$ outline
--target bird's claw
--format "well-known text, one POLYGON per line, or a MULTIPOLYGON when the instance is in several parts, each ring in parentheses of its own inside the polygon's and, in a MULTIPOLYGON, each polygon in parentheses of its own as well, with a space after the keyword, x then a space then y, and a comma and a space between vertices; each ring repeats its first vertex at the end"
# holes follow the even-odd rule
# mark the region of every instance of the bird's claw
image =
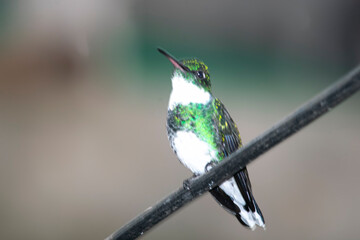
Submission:
POLYGON ((183 188, 187 190, 190 190, 192 184, 194 180, 196 180, 199 176, 194 174, 192 177, 183 181, 183 188))
POLYGON ((210 161, 212 162, 207 163, 205 167, 205 172, 207 172, 211 170, 216 164, 214 161, 210 161))

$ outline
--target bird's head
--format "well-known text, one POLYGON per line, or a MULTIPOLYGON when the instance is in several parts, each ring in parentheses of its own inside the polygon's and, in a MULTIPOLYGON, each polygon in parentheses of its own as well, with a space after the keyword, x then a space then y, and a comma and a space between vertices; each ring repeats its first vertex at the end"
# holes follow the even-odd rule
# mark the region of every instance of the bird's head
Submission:
POLYGON ((174 66, 173 77, 173 86, 175 81, 185 81, 194 85, 202 89, 207 92, 211 92, 211 88, 210 75, 208 69, 204 62, 194 58, 190 59, 186 59, 178 60, 169 54, 169 53, 162 49, 158 48, 159 52, 166 56, 173 65, 174 66))

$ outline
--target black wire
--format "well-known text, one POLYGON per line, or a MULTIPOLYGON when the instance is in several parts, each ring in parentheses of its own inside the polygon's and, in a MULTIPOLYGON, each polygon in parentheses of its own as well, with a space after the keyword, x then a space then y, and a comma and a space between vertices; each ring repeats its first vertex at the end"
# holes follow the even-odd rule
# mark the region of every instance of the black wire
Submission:
POLYGON ((360 89, 360 66, 359 66, 341 79, 327 88, 305 104, 286 117, 274 126, 228 157, 215 166, 208 172, 194 179, 185 181, 184 187, 180 188, 162 200, 152 207, 146 210, 107 238, 107 240, 134 239, 142 235, 161 221, 191 201, 232 176, 241 169, 258 157, 282 141, 298 131, 322 115, 326 113, 360 89))

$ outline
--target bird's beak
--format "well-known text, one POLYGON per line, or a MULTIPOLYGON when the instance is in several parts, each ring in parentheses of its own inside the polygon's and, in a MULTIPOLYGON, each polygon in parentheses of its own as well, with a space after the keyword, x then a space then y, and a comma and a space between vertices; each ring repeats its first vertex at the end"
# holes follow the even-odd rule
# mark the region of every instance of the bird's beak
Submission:
POLYGON ((164 56, 168 58, 171 63, 172 63, 174 67, 179 69, 183 72, 185 73, 189 71, 190 71, 189 68, 184 65, 177 60, 167 52, 164 50, 160 48, 157 48, 159 52, 163 54, 164 56))

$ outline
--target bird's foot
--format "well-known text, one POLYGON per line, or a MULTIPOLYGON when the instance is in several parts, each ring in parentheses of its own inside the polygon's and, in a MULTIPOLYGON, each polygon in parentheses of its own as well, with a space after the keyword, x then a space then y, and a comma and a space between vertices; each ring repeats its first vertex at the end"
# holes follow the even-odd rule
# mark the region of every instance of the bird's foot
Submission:
POLYGON ((214 161, 210 161, 212 162, 207 163, 205 167, 205 172, 207 172, 211 170, 216 164, 214 161))
POLYGON ((191 186, 194 180, 195 181, 199 176, 200 175, 195 175, 195 173, 192 177, 183 181, 183 188, 187 190, 190 190, 191 186))

